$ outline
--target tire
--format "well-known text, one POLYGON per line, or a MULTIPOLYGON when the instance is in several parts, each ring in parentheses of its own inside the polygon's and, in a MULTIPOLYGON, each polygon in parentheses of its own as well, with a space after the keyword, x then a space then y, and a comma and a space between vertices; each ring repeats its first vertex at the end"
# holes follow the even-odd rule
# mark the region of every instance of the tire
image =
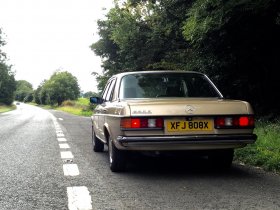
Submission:
POLYGON ((210 161, 210 162, 214 168, 224 170, 226 170, 230 168, 232 164, 234 154, 234 150, 232 149, 225 149, 223 150, 218 150, 212 151, 208 157, 208 158, 210 161))
POLYGON ((109 160, 110 168, 112 172, 121 172, 125 170, 126 163, 125 162, 125 152, 117 149, 114 144, 110 136, 109 135, 108 150, 109 156, 109 160))
POLYGON ((93 127, 92 128, 92 139, 93 151, 96 152, 103 152, 104 150, 104 146, 103 142, 100 141, 96 136, 94 132, 93 127))

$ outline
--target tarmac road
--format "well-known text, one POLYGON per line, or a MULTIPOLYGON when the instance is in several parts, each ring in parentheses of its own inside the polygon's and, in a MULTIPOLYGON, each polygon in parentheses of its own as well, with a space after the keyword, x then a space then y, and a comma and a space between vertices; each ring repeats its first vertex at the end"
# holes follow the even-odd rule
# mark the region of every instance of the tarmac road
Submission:
POLYGON ((280 175, 268 173, 256 168, 234 164, 231 170, 227 172, 221 172, 210 169, 204 160, 196 159, 188 159, 180 157, 161 158, 151 157, 133 157, 129 162, 128 170, 123 173, 113 173, 109 170, 107 149, 102 153, 93 153, 91 142, 91 123, 89 117, 80 117, 57 111, 49 111, 33 106, 21 103, 15 111, 0 114, 0 164, 1 168, 0 175, 0 210, 14 210, 83 209, 121 209, 177 209, 266 209, 273 210, 280 209, 280 175))

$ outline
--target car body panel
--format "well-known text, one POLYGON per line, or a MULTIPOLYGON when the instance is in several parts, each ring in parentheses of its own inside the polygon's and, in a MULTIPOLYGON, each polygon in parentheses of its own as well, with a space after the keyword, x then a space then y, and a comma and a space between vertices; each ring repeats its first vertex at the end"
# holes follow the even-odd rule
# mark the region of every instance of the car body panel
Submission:
MULTIPOLYGON (((136 98, 121 98, 121 92, 122 78, 127 75, 148 74, 154 74, 153 70, 148 72, 137 72, 123 73, 113 76, 108 82, 102 97, 101 103, 96 106, 92 118, 93 128, 96 135, 102 142, 108 143, 108 135, 112 138, 113 142, 117 149, 122 150, 151 150, 155 151, 160 150, 206 150, 236 148, 243 147, 256 141, 257 137, 253 132, 254 128, 228 129, 218 129, 214 127, 214 118, 220 116, 236 116, 243 115, 254 116, 253 108, 247 101, 224 99, 222 95, 209 79, 209 82, 217 92, 217 97, 176 97, 136 98), (162 117, 164 124, 163 129, 120 129, 121 119, 126 117, 133 118, 162 117), (210 126, 209 130, 198 130, 168 131, 168 123, 188 123, 188 121, 206 123, 210 126), (109 90, 113 90, 106 95, 106 89, 109 90), (105 99, 110 93, 110 98, 105 99)), ((176 71, 161 71, 167 74, 171 73, 180 74, 199 74, 201 73, 176 71)), ((127 82, 128 87, 134 84, 127 82)))
POLYGON ((162 116, 160 115, 169 116, 174 116, 183 115, 181 116, 190 115, 219 115, 226 114, 224 115, 232 114, 230 115, 239 114, 244 114, 253 113, 250 106, 247 102, 235 100, 213 99, 203 99, 203 98, 199 100, 195 99, 177 99, 175 98, 171 100, 162 99, 154 100, 150 99, 146 100, 140 100, 128 101, 128 104, 131 110, 131 115, 134 116, 145 115, 145 114, 153 116, 162 116), (193 110, 187 110, 187 108, 191 109, 193 110), (204 108, 207 106, 207 109, 204 108))

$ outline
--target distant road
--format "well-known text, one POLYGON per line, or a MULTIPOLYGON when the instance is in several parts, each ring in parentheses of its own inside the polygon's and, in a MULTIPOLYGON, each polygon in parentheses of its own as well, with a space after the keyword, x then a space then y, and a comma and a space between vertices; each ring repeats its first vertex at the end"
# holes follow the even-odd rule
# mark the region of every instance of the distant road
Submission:
POLYGON ((6 113, 0 114, 0 198, 0 210, 36 210, 97 209, 144 209, 170 209, 174 210, 185 209, 266 209, 272 210, 280 209, 280 176, 264 172, 262 170, 235 164, 229 172, 220 172, 211 170, 204 161, 200 160, 174 158, 169 160, 152 158, 136 157, 129 162, 128 171, 123 173, 113 173, 109 170, 107 149, 102 153, 93 153, 91 143, 91 123, 89 117, 80 117, 57 111, 49 111, 33 106, 21 103, 16 110, 6 113))

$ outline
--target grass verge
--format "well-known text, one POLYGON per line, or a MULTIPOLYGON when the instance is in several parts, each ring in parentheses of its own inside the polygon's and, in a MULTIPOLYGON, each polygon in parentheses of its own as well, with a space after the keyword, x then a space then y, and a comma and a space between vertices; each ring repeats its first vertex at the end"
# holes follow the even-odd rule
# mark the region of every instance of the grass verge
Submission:
POLYGON ((14 110, 15 108, 16 110, 16 106, 14 105, 7 106, 7 105, 0 104, 0 113, 2 113, 14 110))
POLYGON ((280 121, 271 122, 257 121, 256 124, 255 132, 258 136, 257 141, 253 144, 240 149, 235 150, 235 160, 251 165, 260 167, 268 171, 272 171, 280 173, 280 121))
POLYGON ((92 108, 90 104, 89 99, 85 98, 79 98, 79 99, 74 101, 70 100, 64 101, 61 106, 57 107, 56 107, 53 109, 59 110, 70 113, 75 115, 82 116, 91 116, 92 114, 92 108))

